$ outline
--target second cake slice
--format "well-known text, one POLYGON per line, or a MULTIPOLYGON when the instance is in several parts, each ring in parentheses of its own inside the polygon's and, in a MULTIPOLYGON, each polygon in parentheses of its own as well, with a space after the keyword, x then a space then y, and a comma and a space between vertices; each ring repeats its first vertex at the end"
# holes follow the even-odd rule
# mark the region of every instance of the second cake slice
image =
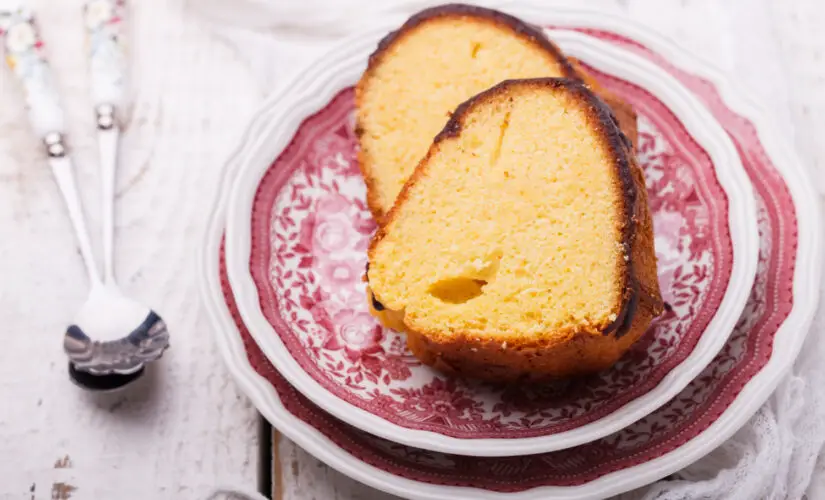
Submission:
POLYGON ((599 88, 578 63, 571 63, 539 29, 501 12, 474 6, 452 4, 424 10, 412 17, 398 30, 388 35, 371 56, 368 67, 356 88, 357 126, 360 147, 359 161, 367 186, 367 202, 380 225, 405 182, 427 150, 433 138, 448 120, 451 112, 462 102, 504 80, 541 77, 566 77, 587 83, 612 106, 628 138, 635 139, 635 115, 632 109, 616 97, 599 88))

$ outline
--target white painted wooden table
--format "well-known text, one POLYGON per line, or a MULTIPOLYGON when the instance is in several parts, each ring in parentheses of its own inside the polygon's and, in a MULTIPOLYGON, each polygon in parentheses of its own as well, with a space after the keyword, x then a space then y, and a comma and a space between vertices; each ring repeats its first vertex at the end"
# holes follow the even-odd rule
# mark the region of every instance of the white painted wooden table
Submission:
MULTIPOLYGON (((117 272, 125 289, 160 312, 169 324, 174 346, 140 383, 124 393, 104 397, 85 393, 68 383, 60 333, 86 296, 83 270, 61 201, 35 137, 28 131, 19 91, 7 71, 0 73, 0 316, 5 327, 0 342, 0 499, 202 499, 217 483, 253 487, 260 479, 259 424, 256 412, 232 382, 212 342, 207 321, 201 311, 196 288, 194 255, 222 164, 263 92, 236 52, 215 38, 200 22, 186 15, 186 0, 143 0, 133 2, 132 36, 133 110, 124 136, 117 205, 117 272)), ((804 160, 816 169, 825 170, 825 47, 825 11, 820 0, 774 2, 767 0, 600 0, 626 10, 645 23, 668 26, 669 33, 729 71, 738 73, 781 123, 794 125, 787 130, 804 160)), ((80 0, 34 0, 65 103, 69 109, 70 139, 92 229, 99 228, 96 149, 82 41, 80 0)), ((272 462, 273 496, 280 499, 381 499, 390 498, 333 472, 275 432, 272 462)))
MULTIPOLYGON (((60 334, 86 296, 85 277, 62 202, 36 138, 29 131, 18 90, 8 71, 0 71, 0 221, 2 225, 0 309, 5 327, 0 375, 0 498, 141 499, 201 499, 218 483, 254 486, 258 473, 258 423, 255 411, 230 379, 214 346, 206 317, 201 313, 195 280, 195 242, 199 241, 205 221, 205 208, 214 195, 221 163, 241 132, 247 115, 260 97, 230 50, 212 38, 202 26, 185 18, 181 1, 143 0, 134 3, 132 25, 134 108, 123 138, 117 205, 117 273, 125 290, 161 313, 172 334, 172 348, 135 387, 120 395, 101 396, 85 393, 70 384, 60 334)), ((83 44, 81 0, 41 0, 34 3, 64 101, 69 111, 69 141, 74 151, 87 214, 93 231, 99 229, 97 153, 83 44)))

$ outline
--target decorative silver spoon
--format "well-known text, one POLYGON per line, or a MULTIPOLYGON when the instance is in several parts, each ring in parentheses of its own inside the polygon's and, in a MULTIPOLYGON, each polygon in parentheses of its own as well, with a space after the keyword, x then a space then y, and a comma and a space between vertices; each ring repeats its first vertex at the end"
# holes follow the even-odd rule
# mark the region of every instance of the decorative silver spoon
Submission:
MULTIPOLYGON (((86 388, 96 390, 112 390, 134 380, 143 372, 144 364, 158 358, 169 345, 166 325, 156 313, 144 305, 125 296, 115 284, 112 262, 114 179, 117 151, 118 130, 115 122, 113 105, 98 104, 98 125, 103 173, 104 225, 104 279, 98 272, 92 253, 90 240, 74 178, 72 165, 64 140, 63 115, 32 13, 28 8, 21 7, 13 10, 0 12, 0 35, 4 40, 7 62, 22 84, 32 125, 43 140, 54 177, 63 196, 74 229, 91 287, 89 296, 64 335, 64 350, 70 358, 70 373, 74 382, 86 388)), ((106 85, 96 85, 95 100, 107 94, 96 91, 106 85)), ((93 55, 93 82, 100 75, 96 75, 93 55)), ((99 0, 89 3, 100 7, 99 0)), ((123 5, 118 2, 111 2, 111 6, 123 5)))

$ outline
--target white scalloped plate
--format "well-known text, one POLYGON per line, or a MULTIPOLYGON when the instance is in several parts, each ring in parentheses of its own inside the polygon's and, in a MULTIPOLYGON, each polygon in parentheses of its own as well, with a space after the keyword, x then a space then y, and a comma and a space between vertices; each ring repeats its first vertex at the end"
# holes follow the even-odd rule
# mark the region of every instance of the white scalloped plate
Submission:
MULTIPOLYGON (((688 176, 685 199, 676 196, 669 204, 681 204, 673 226, 683 226, 696 209, 689 203, 708 203, 699 219, 721 220, 727 227, 706 237, 714 250, 705 256, 689 250, 694 262, 660 253, 660 261, 674 260, 679 267, 674 276, 725 275, 724 281, 696 282, 684 286, 690 300, 674 302, 699 325, 682 334, 677 322, 653 329, 639 359, 631 357, 587 383, 579 381, 557 398, 527 395, 532 404, 516 408, 506 406, 511 390, 451 380, 427 367, 415 365, 396 332, 380 332, 364 310, 367 301, 359 284, 321 290, 324 261, 315 249, 300 255, 314 241, 322 249, 325 241, 303 239, 305 222, 318 219, 335 234, 353 232, 346 226, 363 227, 363 216, 342 222, 350 202, 365 213, 360 177, 337 172, 339 165, 354 166, 341 155, 320 160, 325 171, 317 175, 298 171, 312 161, 315 144, 294 138, 304 120, 335 102, 335 97, 357 81, 377 40, 393 27, 388 26, 347 41, 317 61, 261 111, 271 118, 266 128, 246 139, 242 153, 246 159, 233 184, 227 222, 227 262, 229 278, 245 323, 268 358, 293 386, 334 416, 358 428, 392 441, 435 451, 480 456, 510 456, 558 450, 599 439, 647 415, 680 391, 706 366, 723 345, 745 305, 756 269, 758 242, 752 189, 730 139, 699 101, 673 77, 645 59, 604 42, 573 32, 560 32, 554 38, 568 54, 635 87, 643 96, 633 104, 649 106, 638 110, 655 125, 648 136, 655 139, 671 134, 670 155, 680 159, 658 167, 660 175, 676 177, 667 187, 686 186, 682 174, 688 176), (348 339, 375 338, 384 341, 367 360, 348 339), (325 293, 334 295, 349 308, 318 312, 325 293), (703 259, 726 262, 722 271, 704 271, 703 259), (451 392, 451 404, 432 400, 432 393, 451 392), (451 410, 452 401, 472 401, 463 409, 451 410), (332 195, 307 201, 324 190, 325 181, 332 195), (308 216, 313 204, 330 210, 308 216), (287 166, 277 163, 290 156, 301 155, 287 166), (394 368, 376 373, 376 367, 394 368)), ((368 227, 354 251, 342 248, 338 235, 327 245, 338 252, 328 263, 340 270, 342 252, 349 250, 353 257, 344 270, 362 269, 368 227)), ((339 139, 312 131, 308 134, 324 148, 339 139)), ((668 246, 692 247, 677 230, 668 246)), ((657 150, 667 140, 653 140, 650 148, 657 150)), ((697 244, 703 238, 687 234, 697 244)))
MULTIPOLYGON (((444 468, 439 478, 424 474, 431 463, 408 462, 405 469, 394 468, 351 449, 358 431, 323 414, 289 385, 268 363, 249 336, 243 337, 225 302, 218 266, 228 198, 228 182, 245 160, 238 149, 224 171, 224 187, 216 202, 199 256, 201 293, 216 331, 217 344, 236 380, 266 418, 292 440, 340 472, 384 491, 407 497, 434 499, 577 499, 602 498, 636 488, 668 475, 704 456, 739 429, 768 397, 792 365, 808 331, 818 300, 822 245, 819 213, 808 209, 817 203, 804 169, 771 122, 735 85, 675 44, 624 19, 582 9, 523 9, 515 12, 534 21, 591 30, 599 36, 639 53, 679 78, 706 103, 736 141, 760 194, 760 230, 763 236, 760 254, 760 274, 746 312, 754 321, 742 320, 723 350, 703 374, 653 415, 599 442, 547 455, 546 468, 567 460, 574 460, 575 470, 563 477, 527 478, 509 489, 469 486, 460 476, 444 468), (615 457, 592 451, 613 446, 629 434, 633 437, 646 436, 634 445, 626 443, 615 457), (297 399, 310 414, 299 413, 293 405, 297 399), (336 427, 331 432, 320 424, 323 420, 336 427), (259 362, 254 367, 250 355, 257 353, 259 362)), ((266 113, 256 116, 245 137, 259 137, 271 118, 266 113)), ((438 455, 397 445, 389 447, 403 451, 407 457, 438 455)))

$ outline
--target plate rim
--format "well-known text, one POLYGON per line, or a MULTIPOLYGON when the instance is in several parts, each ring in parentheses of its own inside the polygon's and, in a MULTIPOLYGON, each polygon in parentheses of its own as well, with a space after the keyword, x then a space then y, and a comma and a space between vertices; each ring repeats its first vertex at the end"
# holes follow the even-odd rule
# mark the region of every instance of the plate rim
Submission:
POLYGON ((733 252, 732 271, 719 307, 689 355, 660 380, 654 388, 601 418, 572 429, 542 436, 503 439, 491 438, 468 439, 449 436, 436 431, 408 428, 359 407, 325 388, 299 365, 261 310, 259 294, 250 270, 252 210, 259 182, 269 168, 268 158, 274 158, 286 147, 303 120, 325 105, 337 92, 353 83, 363 70, 367 55, 379 38, 396 25, 388 23, 351 37, 314 62, 310 69, 298 75, 291 85, 282 88, 276 99, 260 107, 259 114, 279 117, 276 122, 260 132, 257 144, 246 144, 247 158, 232 184, 227 222, 226 256, 229 279, 242 316, 257 344, 287 380, 314 403, 341 420, 372 434, 399 443, 439 452, 490 457, 542 453, 572 447, 604 437, 647 415, 679 393, 713 358, 724 345, 745 305, 754 280, 758 258, 758 233, 755 216, 756 208, 749 180, 730 138, 700 101, 675 78, 651 62, 626 50, 586 35, 568 31, 555 39, 566 51, 579 56, 578 50, 589 53, 588 64, 640 86, 665 103, 678 117, 685 128, 713 160, 715 176, 728 197, 728 224, 733 252), (313 69, 324 68, 320 75, 313 75, 313 69), (635 73, 625 68, 636 68, 635 73))
MULTIPOLYGON (((288 437, 337 470, 374 487, 396 494, 408 493, 413 490, 393 485, 399 482, 417 490, 422 484, 394 476, 387 482, 383 471, 363 463, 361 467, 352 467, 352 455, 338 457, 330 451, 329 441, 312 428, 286 411, 274 390, 247 362, 239 336, 230 334, 221 327, 221 314, 224 320, 230 317, 221 292, 215 295, 209 281, 217 278, 216 260, 218 248, 216 236, 220 236, 223 223, 222 214, 228 192, 226 187, 231 165, 239 160, 240 151, 237 147, 223 167, 221 186, 203 237, 205 243, 198 249, 199 291, 206 306, 217 297, 216 309, 205 307, 212 321, 215 338, 229 370, 266 417, 288 437)), ((733 434, 760 406, 785 374, 804 340, 813 317, 819 293, 816 283, 821 273, 821 264, 814 258, 806 274, 799 273, 800 265, 796 266, 793 279, 795 300, 789 313, 775 334, 790 353, 790 361, 775 347, 769 360, 749 381, 726 410, 719 415, 716 422, 678 448, 654 460, 613 472, 599 478, 613 485, 594 492, 596 496, 615 494, 652 482, 671 473, 701 457, 733 434), (762 387, 763 398, 755 388, 762 387), (745 391, 751 391, 750 397, 745 397, 745 391), (810 292, 809 296, 799 294, 804 291, 810 292)), ((779 135, 765 113, 709 63, 700 60, 651 30, 625 18, 578 7, 574 9, 554 11, 554 15, 569 13, 586 15, 589 21, 600 15, 619 24, 599 27, 608 31, 626 36, 642 44, 649 50, 670 57, 675 66, 707 81, 719 91, 725 105, 753 124, 768 157, 788 159, 773 163, 791 192, 795 207, 817 202, 809 178, 786 139, 779 135)), ((819 213, 798 212, 797 219, 800 228, 804 220, 810 232, 805 245, 798 243, 797 262, 804 256, 815 257, 822 245, 819 213)), ((576 487, 577 493, 565 494, 570 488, 557 488, 552 492, 547 486, 512 495, 508 498, 536 498, 551 493, 564 496, 558 498, 594 498, 593 481, 576 487)), ((425 498, 458 498, 455 487, 440 496, 429 495, 425 498)), ((472 490, 478 497, 502 498, 492 492, 472 490)), ((247 137, 260 124, 253 120, 245 133, 247 137)), ((588 25, 576 22, 561 23, 562 18, 554 17, 553 24, 588 25)), ((229 330, 236 328, 230 321, 229 330)))

